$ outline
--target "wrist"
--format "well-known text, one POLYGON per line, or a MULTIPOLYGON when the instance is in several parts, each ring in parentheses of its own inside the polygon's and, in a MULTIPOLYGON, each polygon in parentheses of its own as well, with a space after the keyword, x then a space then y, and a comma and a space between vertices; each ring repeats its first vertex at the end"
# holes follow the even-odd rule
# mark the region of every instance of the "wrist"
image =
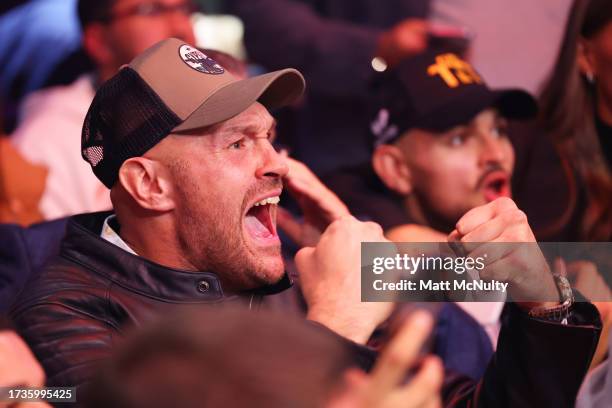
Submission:
POLYGON ((560 274, 555 274, 553 275, 559 301, 555 304, 550 305, 551 302, 544 302, 541 306, 531 308, 528 313, 532 317, 543 319, 558 321, 566 325, 570 314, 570 310, 574 302, 574 296, 569 282, 566 277, 560 274))
POLYGON ((554 308, 560 304, 559 302, 549 301, 551 302, 517 302, 517 305, 523 310, 529 313, 533 310, 554 308))
POLYGON ((557 306, 561 303, 562 299, 554 277, 551 273, 546 273, 543 279, 541 279, 539 284, 520 282, 516 282, 510 286, 516 289, 510 292, 510 296, 516 300, 518 306, 526 312, 537 309, 552 308, 557 306), (540 287, 537 291, 532 290, 535 287, 540 287))

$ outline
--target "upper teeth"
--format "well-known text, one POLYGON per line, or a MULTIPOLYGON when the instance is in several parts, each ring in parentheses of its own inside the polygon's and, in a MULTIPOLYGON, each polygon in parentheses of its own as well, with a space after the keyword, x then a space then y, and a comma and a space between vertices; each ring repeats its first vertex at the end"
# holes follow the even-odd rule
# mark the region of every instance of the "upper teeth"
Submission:
POLYGON ((270 204, 275 205, 279 203, 280 201, 280 197, 276 196, 275 197, 271 197, 267 198, 255 203, 254 206, 257 206, 270 204))

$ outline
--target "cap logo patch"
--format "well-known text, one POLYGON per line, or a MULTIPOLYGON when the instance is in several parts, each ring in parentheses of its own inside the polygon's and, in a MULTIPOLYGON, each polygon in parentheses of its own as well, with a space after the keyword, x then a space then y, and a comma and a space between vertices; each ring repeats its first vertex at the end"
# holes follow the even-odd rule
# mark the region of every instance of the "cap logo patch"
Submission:
POLYGON ((217 75, 224 73, 224 68, 215 61, 196 48, 185 44, 179 48, 179 53, 181 58, 189 67, 202 73, 217 75))
POLYGON ((397 126, 389 123, 390 119, 390 112, 385 108, 381 108, 378 113, 377 116, 371 124, 370 129, 375 137, 375 146, 388 143, 392 140, 397 136, 399 131, 397 126))
POLYGON ((449 88, 455 88, 462 84, 482 83, 482 79, 470 64, 460 58, 456 54, 450 53, 449 53, 436 56, 436 63, 428 67, 427 73, 431 76, 439 75, 449 88))

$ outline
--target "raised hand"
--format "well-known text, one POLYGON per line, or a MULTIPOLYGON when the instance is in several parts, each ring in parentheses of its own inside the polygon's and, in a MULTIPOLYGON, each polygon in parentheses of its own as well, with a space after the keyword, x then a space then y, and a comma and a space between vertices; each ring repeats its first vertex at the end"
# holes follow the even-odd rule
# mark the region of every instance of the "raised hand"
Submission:
POLYGON ((317 178, 307 166, 297 160, 286 158, 290 170, 284 180, 288 191, 297 201, 303 213, 303 221, 299 223, 288 211, 278 208, 277 219, 278 226, 286 232, 289 237, 301 246, 311 246, 316 244, 323 231, 334 221, 342 217, 351 215, 345 204, 317 178))
POLYGON ((440 390, 443 379, 443 370, 441 362, 437 357, 429 356, 419 359, 419 353, 432 327, 433 323, 431 316, 427 313, 422 311, 416 311, 406 320, 387 346, 382 352, 372 372, 368 374, 356 369, 350 370, 346 376, 346 388, 330 401, 326 408, 410 408, 415 407, 432 408, 441 406, 440 390), (406 376, 412 368, 414 371, 412 377, 405 383, 406 376))
POLYGON ((479 273, 482 279, 509 282, 508 292, 515 301, 526 310, 536 307, 551 307, 557 305, 559 297, 557 288, 546 260, 536 244, 536 240, 528 223, 526 215, 520 211, 512 200, 504 197, 468 211, 458 222, 455 229, 449 236, 449 241, 460 244, 466 254, 473 257, 478 257, 487 254, 486 268, 479 273), (534 243, 531 245, 516 245, 521 243, 534 243), (506 243, 510 245, 500 245, 506 243))
POLYGON ((388 65, 392 67, 405 58, 421 53, 427 48, 428 28, 427 22, 421 19, 409 18, 400 22, 382 34, 379 39, 377 52, 377 56, 383 58, 388 65))
MULTIPOLYGON (((42 368, 24 341, 14 332, 8 330, 0 331, 0 387, 42 387, 45 383, 45 374, 42 368)), ((5 401, 0 401, 0 407, 10 406, 17 408, 37 407, 41 408, 50 407, 49 405, 43 402, 26 402, 15 404, 10 404, 4 405, 5 401)))
POLYGON ((346 216, 332 223, 323 234, 316 247, 305 247, 298 252, 295 258, 296 265, 300 275, 300 281, 304 297, 308 305, 308 319, 319 322, 341 335, 363 345, 369 338, 376 327, 390 315, 392 303, 374 302, 361 302, 361 265, 360 258, 361 242, 389 242, 384 237, 382 229, 377 223, 361 222, 350 216, 346 216))

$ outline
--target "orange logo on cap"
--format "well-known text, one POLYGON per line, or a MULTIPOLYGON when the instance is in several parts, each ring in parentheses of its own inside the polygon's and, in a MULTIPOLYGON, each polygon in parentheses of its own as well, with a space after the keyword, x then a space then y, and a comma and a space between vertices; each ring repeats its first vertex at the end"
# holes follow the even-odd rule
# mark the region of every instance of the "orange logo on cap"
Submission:
POLYGON ((467 62, 463 60, 453 53, 448 53, 446 54, 438 55, 436 58, 436 63, 428 67, 427 73, 431 76, 439 75, 449 87, 454 88, 462 84, 481 83, 482 81, 481 77, 477 74, 473 67, 467 62))

